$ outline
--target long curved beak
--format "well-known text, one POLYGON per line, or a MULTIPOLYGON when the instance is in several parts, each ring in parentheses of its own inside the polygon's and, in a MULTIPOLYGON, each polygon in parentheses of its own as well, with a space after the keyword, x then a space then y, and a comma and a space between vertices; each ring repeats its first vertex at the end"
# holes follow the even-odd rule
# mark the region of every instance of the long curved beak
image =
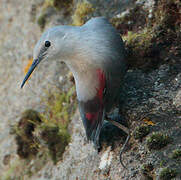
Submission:
POLYGON ((36 67, 40 62, 42 60, 38 59, 35 59, 32 64, 27 73, 21 85, 21 88, 23 88, 24 84, 25 84, 29 77, 32 73, 36 67))

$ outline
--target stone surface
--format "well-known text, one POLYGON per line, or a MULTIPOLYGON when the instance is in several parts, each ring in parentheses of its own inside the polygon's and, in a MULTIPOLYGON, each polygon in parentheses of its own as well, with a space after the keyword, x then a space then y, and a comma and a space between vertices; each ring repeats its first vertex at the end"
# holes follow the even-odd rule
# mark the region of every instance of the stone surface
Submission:
MULTIPOLYGON (((99 153, 93 148, 93 145, 86 142, 83 126, 77 111, 70 125, 72 139, 63 156, 63 159, 55 166, 49 161, 37 174, 33 174, 30 179, 44 180, 79 179, 112 179, 137 180, 142 176, 141 171, 141 166, 146 163, 153 163, 154 170, 153 175, 158 177, 159 172, 163 165, 176 168, 181 173, 181 162, 170 158, 172 151, 181 147, 181 116, 180 112, 181 108, 181 64, 175 61, 172 65, 165 64, 151 71, 147 72, 137 69, 132 69, 128 70, 123 88, 123 95, 121 99, 121 114, 129 123, 132 131, 138 126, 145 123, 142 119, 147 118, 156 124, 150 128, 152 132, 160 131, 167 134, 172 138, 172 142, 164 148, 159 151, 148 151, 145 137, 142 142, 137 142, 132 138, 127 148, 123 154, 123 160, 129 170, 123 169, 119 161, 119 152, 124 141, 125 137, 119 139, 113 138, 112 147, 105 145, 99 153), (101 170, 100 165, 102 160, 107 152, 111 162, 107 162, 107 166, 101 170)), ((65 81, 60 77, 66 77, 67 69, 64 65, 57 62, 43 63, 37 69, 28 83, 21 91, 20 85, 24 77, 23 70, 32 54, 34 45, 41 35, 40 29, 36 23, 32 21, 32 5, 37 3, 41 4, 43 1, 13 0, 1 0, 0 5, 0 68, 0 105, 1 103, 0 114, 1 118, 0 125, 0 175, 6 168, 5 158, 9 157, 7 162, 9 163, 16 153, 16 147, 14 137, 9 134, 11 126, 17 122, 20 118, 20 114, 26 109, 33 108, 39 111, 43 111, 43 104, 41 104, 41 97, 45 95, 45 90, 61 85, 65 90, 68 86, 63 86, 65 81)), ((95 1, 91 0, 92 4, 97 4, 96 10, 94 15, 105 15, 109 17, 119 14, 122 9, 119 6, 121 1, 112 1, 109 5, 104 1, 95 1)), ((62 16, 55 15, 50 23, 45 28, 57 23, 68 24, 71 18, 61 19, 62 16)), ((123 1, 125 8, 128 1, 123 1)), ((178 173, 178 180, 181 175, 178 173)), ((102 135, 105 136, 105 130, 102 135)))

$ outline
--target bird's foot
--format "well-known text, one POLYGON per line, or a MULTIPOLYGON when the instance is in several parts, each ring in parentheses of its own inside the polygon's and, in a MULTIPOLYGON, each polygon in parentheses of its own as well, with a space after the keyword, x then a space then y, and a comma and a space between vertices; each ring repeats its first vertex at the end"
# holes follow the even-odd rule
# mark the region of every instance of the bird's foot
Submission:
POLYGON ((106 119, 108 121, 123 131, 127 134, 127 136, 126 140, 123 145, 120 152, 120 162, 122 166, 126 169, 127 169, 123 162, 122 161, 122 153, 124 152, 125 148, 128 143, 130 139, 130 129, 129 131, 128 127, 125 126, 116 121, 115 122, 115 118, 111 118, 111 116, 107 116, 106 119))

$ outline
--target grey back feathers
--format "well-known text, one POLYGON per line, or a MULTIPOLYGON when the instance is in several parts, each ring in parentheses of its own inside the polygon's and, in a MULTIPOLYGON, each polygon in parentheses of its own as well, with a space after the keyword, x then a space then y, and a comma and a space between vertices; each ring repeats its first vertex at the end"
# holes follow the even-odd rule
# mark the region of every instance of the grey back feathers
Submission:
POLYGON ((77 95, 79 100, 84 101, 90 100, 94 96, 96 92, 96 86, 99 84, 96 81, 94 70, 97 68, 101 68, 105 73, 108 78, 107 86, 109 87, 108 94, 109 96, 113 96, 115 93, 115 88, 119 91, 118 84, 121 84, 121 78, 125 71, 126 67, 124 59, 124 47, 122 39, 118 33, 107 20, 108 19, 101 17, 93 18, 86 23, 82 26, 78 27, 72 26, 60 26, 54 27, 46 31, 42 36, 36 46, 34 52, 34 60, 39 56, 45 56, 45 59, 58 59, 65 62, 69 67, 73 73, 76 83, 77 95), (50 48, 44 49, 44 44, 47 40, 51 42, 50 48))
POLYGON ((93 35, 89 34, 91 35, 85 37, 94 38, 89 44, 93 43, 95 44, 91 46, 94 52, 94 55, 93 60, 98 63, 99 62, 101 67, 105 71, 106 75, 106 87, 107 85, 106 92, 106 111, 109 111, 112 107, 114 103, 117 103, 121 86, 123 79, 123 77, 126 71, 125 52, 124 44, 119 34, 118 33, 107 20, 107 19, 100 17, 102 18, 99 18, 93 19, 87 22, 83 27, 83 28, 88 29, 90 29, 85 32, 95 34, 93 35))
POLYGON ((23 86, 40 61, 57 59, 65 62, 73 73, 75 79, 77 96, 79 104, 79 108, 88 139, 92 140, 98 146, 99 136, 104 118, 104 114, 112 108, 119 96, 122 81, 126 68, 124 46, 123 42, 119 34, 107 20, 101 16, 97 18, 93 18, 81 27, 69 26, 58 26, 50 29, 45 32, 40 39, 34 49, 34 61, 24 79, 21 88, 23 86))

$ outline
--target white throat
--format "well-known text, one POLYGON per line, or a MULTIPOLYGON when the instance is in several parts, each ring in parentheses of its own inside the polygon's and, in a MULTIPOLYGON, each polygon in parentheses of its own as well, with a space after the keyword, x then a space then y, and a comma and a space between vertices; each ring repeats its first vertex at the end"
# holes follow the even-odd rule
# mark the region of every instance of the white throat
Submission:
POLYGON ((74 76, 75 80, 76 86, 77 97, 79 101, 83 101, 85 102, 92 99, 96 96, 97 92, 97 88, 99 87, 99 83, 95 67, 91 67, 84 61, 78 61, 81 62, 77 64, 71 62, 71 64, 68 63, 68 60, 66 63, 72 72, 74 76))

